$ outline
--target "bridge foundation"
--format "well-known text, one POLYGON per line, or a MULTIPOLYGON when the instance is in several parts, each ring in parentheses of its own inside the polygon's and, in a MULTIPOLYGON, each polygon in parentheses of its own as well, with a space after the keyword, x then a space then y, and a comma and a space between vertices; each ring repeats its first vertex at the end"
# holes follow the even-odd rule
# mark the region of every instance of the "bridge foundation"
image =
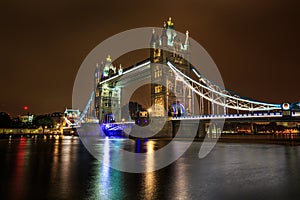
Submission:
POLYGON ((206 134, 206 123, 202 121, 201 123, 201 120, 198 127, 197 138, 204 138, 206 134))
POLYGON ((172 122, 171 120, 172 126, 172 136, 173 138, 176 136, 180 138, 185 138, 198 137, 203 134, 203 129, 202 131, 200 127, 202 127, 199 121, 200 120, 173 120, 172 122))

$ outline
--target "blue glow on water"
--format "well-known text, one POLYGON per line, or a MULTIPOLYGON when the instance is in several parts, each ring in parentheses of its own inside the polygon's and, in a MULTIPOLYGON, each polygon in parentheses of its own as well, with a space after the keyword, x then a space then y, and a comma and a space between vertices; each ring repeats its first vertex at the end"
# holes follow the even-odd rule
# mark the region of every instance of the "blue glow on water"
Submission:
POLYGON ((137 140, 136 141, 136 153, 141 153, 141 140, 139 139, 137 140))
POLYGON ((120 137, 124 136, 123 135, 123 127, 117 124, 111 123, 104 123, 100 125, 102 130, 107 137, 115 136, 120 137))

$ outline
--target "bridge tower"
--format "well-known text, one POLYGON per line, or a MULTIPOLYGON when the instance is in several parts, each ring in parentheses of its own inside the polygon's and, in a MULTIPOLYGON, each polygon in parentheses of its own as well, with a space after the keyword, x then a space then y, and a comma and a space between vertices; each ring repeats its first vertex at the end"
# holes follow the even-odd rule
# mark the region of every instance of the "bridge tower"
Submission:
POLYGON ((172 111, 172 104, 177 103, 184 105, 187 114, 193 114, 193 107, 192 103, 193 95, 192 91, 186 86, 184 85, 182 81, 176 80, 176 78, 172 72, 167 66, 167 62, 169 61, 178 69, 187 75, 191 75, 191 70, 190 63, 187 61, 190 55, 189 52, 189 34, 186 30, 186 36, 183 40, 177 35, 171 17, 169 20, 164 23, 163 30, 160 35, 153 30, 152 37, 150 43, 151 79, 152 83, 151 88, 151 92, 152 116, 162 117, 168 114, 170 115, 172 111), (168 113, 163 112, 165 108, 168 113), (162 48, 166 48, 168 50, 163 50, 162 48))
POLYGON ((108 56, 105 62, 102 62, 100 67, 96 65, 95 80, 95 111, 96 115, 99 120, 100 121, 107 120, 109 119, 104 119, 109 116, 109 114, 113 113, 116 121, 121 121, 121 114, 120 110, 121 100, 121 90, 117 85, 116 81, 107 81, 109 82, 102 84, 98 84, 102 81, 104 81, 109 78, 117 74, 122 68, 118 70, 117 69, 112 63, 112 61, 109 55, 108 56), (104 69, 103 70, 101 75, 100 69, 104 69))

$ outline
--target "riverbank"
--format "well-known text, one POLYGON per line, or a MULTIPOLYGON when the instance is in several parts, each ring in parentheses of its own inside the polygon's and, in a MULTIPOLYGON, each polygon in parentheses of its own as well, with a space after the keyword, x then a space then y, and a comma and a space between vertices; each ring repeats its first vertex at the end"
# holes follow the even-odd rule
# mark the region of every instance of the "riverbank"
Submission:
POLYGON ((29 138, 48 138, 64 136, 78 136, 77 132, 72 132, 68 131, 70 132, 65 132, 62 134, 59 132, 40 133, 35 134, 33 133, 23 133, 5 134, 0 134, 0 139, 5 139, 22 138, 24 137, 29 138))

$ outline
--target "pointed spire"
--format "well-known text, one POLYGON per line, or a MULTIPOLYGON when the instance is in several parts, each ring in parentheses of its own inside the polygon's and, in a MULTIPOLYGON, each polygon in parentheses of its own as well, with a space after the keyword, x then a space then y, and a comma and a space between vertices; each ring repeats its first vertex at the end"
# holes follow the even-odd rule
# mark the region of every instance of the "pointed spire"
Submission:
POLYGON ((156 41, 157 43, 156 38, 155 34, 156 36, 155 31, 155 30, 153 27, 152 35, 150 43, 150 46, 153 48, 157 47, 156 46, 156 41))
POLYGON ((123 73, 123 69, 121 63, 119 66, 118 74, 121 75, 123 73))
POLYGON ((99 76, 100 71, 99 66, 98 62, 97 64, 96 62, 95 74, 95 78, 98 78, 99 76))
POLYGON ((161 45, 163 46, 167 46, 168 42, 168 37, 166 31, 166 29, 164 29, 162 30, 161 41, 161 45))
POLYGON ((186 37, 184 46, 185 50, 189 50, 188 49, 190 45, 189 36, 189 32, 187 29, 186 33, 186 37))

